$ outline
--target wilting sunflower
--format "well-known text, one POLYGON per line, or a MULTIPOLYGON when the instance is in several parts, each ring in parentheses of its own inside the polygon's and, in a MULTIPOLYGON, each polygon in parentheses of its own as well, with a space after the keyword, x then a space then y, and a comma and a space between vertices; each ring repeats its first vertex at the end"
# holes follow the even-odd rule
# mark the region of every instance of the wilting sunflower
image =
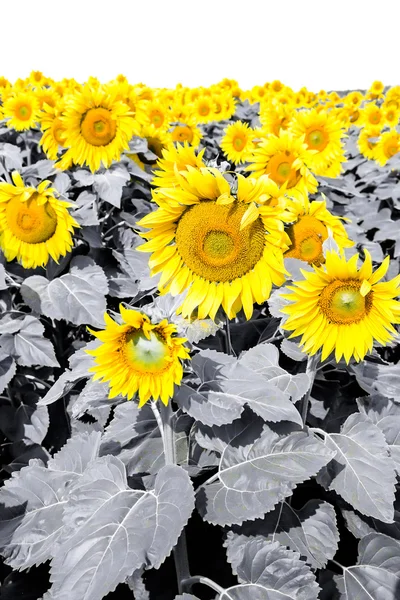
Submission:
POLYGON ((308 192, 312 193, 316 191, 318 184, 315 178, 307 167, 306 162, 309 158, 310 154, 302 139, 296 138, 287 131, 281 131, 279 136, 270 135, 267 139, 259 144, 253 152, 250 160, 254 161, 245 169, 252 172, 252 176, 257 177, 266 174, 278 184, 281 185, 285 184, 288 190, 296 189, 302 192, 308 192))
POLYGON ((72 204, 60 200, 55 197, 56 189, 49 187, 52 182, 45 180, 36 188, 25 186, 19 172, 13 172, 12 177, 14 184, 6 183, 0 183, 0 246, 7 260, 11 261, 15 258, 26 268, 33 268, 46 265, 50 256, 57 262, 59 258, 71 250, 73 243, 71 234, 74 228, 80 227, 67 210, 72 204))
POLYGON ((389 132, 382 133, 375 147, 374 157, 380 166, 384 166, 393 156, 400 152, 400 134, 395 131, 387 131, 389 132))
POLYGON ((378 283, 386 273, 391 259, 386 258, 378 269, 373 273, 371 255, 365 250, 365 261, 361 268, 357 269, 358 253, 348 261, 334 252, 327 252, 325 265, 321 267, 314 267, 314 272, 303 271, 304 280, 294 282, 292 286, 287 286, 291 293, 281 295, 292 302, 280 310, 290 316, 281 328, 293 332, 289 337, 302 336, 300 343, 304 351, 312 355, 322 348, 322 360, 328 357, 334 349, 337 362, 343 355, 347 363, 353 355, 357 362, 362 360, 367 352, 371 352, 375 340, 384 345, 393 340, 397 333, 392 323, 400 323, 400 302, 394 300, 400 293, 400 275, 389 281, 378 283))
POLYGON ((251 155, 251 151, 254 147, 252 141, 255 136, 254 132, 245 122, 238 121, 227 127, 224 131, 224 135, 221 141, 220 146, 229 161, 238 164, 247 161, 251 155))
POLYGON ((39 120, 39 103, 33 92, 17 92, 6 99, 3 106, 3 114, 7 121, 7 126, 18 131, 28 130, 36 126, 36 124, 39 120))
POLYGON ((150 240, 136 249, 152 253, 149 263, 153 275, 161 271, 159 287, 163 293, 169 292, 175 295, 188 290, 181 308, 182 315, 188 318, 197 307, 198 319, 205 319, 208 315, 214 320, 218 309, 221 305, 230 319, 243 307, 247 320, 252 316, 254 302, 263 303, 270 295, 272 284, 281 285, 284 281, 283 251, 289 247, 282 220, 287 216, 281 207, 257 206, 268 198, 267 183, 269 178, 262 178, 258 181, 238 175, 237 192, 234 196, 229 183, 217 169, 187 167, 187 171, 176 173, 176 187, 161 188, 152 197, 160 207, 137 223, 152 230, 141 235, 150 240))
POLYGON ((314 174, 321 175, 325 175, 325 170, 328 165, 335 161, 340 162, 344 162, 344 151, 342 141, 346 136, 344 129, 340 121, 331 113, 325 110, 319 112, 316 108, 304 111, 294 112, 289 129, 295 137, 300 137, 304 136, 304 142, 309 150, 315 151, 309 157, 307 163, 314 174))
POLYGON ((351 247, 355 244, 349 239, 345 229, 339 217, 332 215, 326 207, 326 201, 314 201, 310 202, 307 196, 300 195, 287 201, 286 208, 293 216, 293 221, 286 230, 291 241, 291 245, 284 255, 286 257, 295 258, 318 266, 325 262, 323 251, 323 242, 327 239, 330 232, 340 249, 351 247))
POLYGON ((98 171, 102 162, 105 167, 109 167, 113 160, 119 160, 123 150, 129 148, 129 142, 136 128, 136 121, 131 115, 129 107, 121 101, 115 99, 116 93, 115 87, 107 88, 98 84, 94 85, 87 84, 80 91, 68 96, 64 113, 60 118, 65 128, 65 146, 69 148, 57 165, 62 169, 68 168, 71 160, 78 165, 88 165, 92 172, 98 171))
POLYGON ((174 384, 180 385, 183 374, 182 361, 190 358, 188 349, 184 346, 185 338, 176 337, 176 326, 170 323, 165 319, 156 324, 152 324, 147 316, 135 310, 129 310, 120 305, 120 312, 122 319, 122 324, 118 323, 106 314, 104 316, 106 327, 103 331, 95 332, 89 329, 102 343, 98 348, 87 352, 95 357, 96 365, 89 370, 95 373, 93 379, 110 382, 110 388, 109 399, 120 395, 126 396, 129 400, 138 392, 140 408, 151 398, 155 400, 160 399, 166 406, 174 391, 174 384))
POLYGON ((205 166, 203 161, 204 149, 197 154, 193 146, 185 143, 176 147, 172 145, 162 151, 162 156, 157 163, 157 170, 154 171, 153 185, 161 187, 175 187, 176 183, 176 172, 187 171, 187 167, 193 167, 200 168, 205 166))

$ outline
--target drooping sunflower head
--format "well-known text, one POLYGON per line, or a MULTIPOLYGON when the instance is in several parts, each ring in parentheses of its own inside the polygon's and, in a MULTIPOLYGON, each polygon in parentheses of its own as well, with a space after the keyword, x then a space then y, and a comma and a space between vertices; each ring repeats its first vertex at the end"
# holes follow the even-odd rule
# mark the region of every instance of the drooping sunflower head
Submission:
POLYGON ((385 259, 381 266, 373 273, 371 256, 365 251, 366 258, 361 268, 357 268, 358 254, 347 260, 334 252, 328 252, 324 267, 314 267, 314 272, 303 271, 304 280, 294 282, 292 286, 288 286, 290 293, 281 295, 292 302, 281 310, 289 316, 282 328, 293 332, 289 337, 302 336, 300 343, 303 347, 304 351, 312 355, 322 348, 322 361, 335 351, 336 362, 343 356, 348 364, 352 356, 358 361, 362 360, 367 353, 371 351, 375 340, 384 346, 398 336, 393 324, 400 323, 400 302, 394 300, 400 293, 400 275, 387 282, 379 282, 385 274, 389 265, 389 256, 385 259))
POLYGON ((18 131, 23 131, 35 127, 39 119, 39 103, 33 92, 25 92, 21 91, 11 95, 5 100, 3 107, 3 114, 7 121, 7 126, 18 131))
POLYGON ((360 131, 357 142, 357 146, 361 154, 366 158, 370 160, 376 160, 376 149, 380 134, 381 129, 378 127, 376 128, 364 128, 360 131))
POLYGON ((287 131, 281 131, 279 136, 270 135, 254 150, 250 159, 253 162, 245 169, 252 172, 254 178, 266 174, 280 186, 285 184, 288 190, 295 189, 312 193, 316 191, 318 185, 316 180, 306 165, 309 155, 307 147, 304 143, 302 138, 297 138, 287 131))
POLYGON ((160 290, 164 293, 168 291, 175 295, 188 290, 181 308, 184 317, 188 317, 197 308, 198 318, 215 317, 219 306, 231 318, 243 307, 246 317, 251 318, 254 302, 262 303, 268 298, 273 284, 280 285, 284 282, 283 252, 288 246, 288 239, 284 231, 283 220, 288 217, 282 207, 258 206, 268 199, 267 178, 263 178, 259 181, 238 176, 237 191, 233 193, 228 182, 217 169, 187 167, 186 171, 176 174, 175 187, 160 188, 153 197, 159 208, 142 219, 138 225, 152 230, 141 235, 150 240, 139 247, 139 251, 152 252, 149 264, 153 274, 162 273, 159 283, 160 290))
POLYGON ((344 151, 342 141, 346 137, 342 123, 331 113, 326 110, 319 111, 315 108, 310 110, 294 112, 289 128, 295 137, 299 137, 304 136, 304 142, 309 150, 313 151, 309 156, 307 163, 314 174, 325 175, 325 169, 330 162, 344 160, 344 151))
POLYGON ((323 251, 323 243, 327 239, 330 232, 334 240, 340 249, 351 247, 355 244, 348 237, 345 229, 339 217, 336 217, 327 210, 325 201, 312 201, 311 203, 306 195, 298 195, 297 199, 294 197, 287 201, 286 207, 293 217, 293 221, 286 230, 291 241, 291 245, 288 250, 284 253, 285 258, 295 258, 318 266, 325 262, 323 251))
POLYGON ((25 185, 19 173, 13 172, 12 177, 14 184, 6 183, 0 183, 0 246, 7 260, 17 259, 25 268, 35 268, 39 266, 45 266, 51 256, 57 262, 59 258, 71 250, 73 244, 72 233, 79 225, 68 212, 69 203, 60 200, 55 196, 56 190, 50 187, 51 181, 44 181, 36 188, 25 185))
POLYGON ((68 96, 66 100, 65 113, 60 117, 65 129, 65 146, 69 148, 57 165, 61 168, 68 168, 72 158, 74 164, 87 165, 93 173, 98 170, 102 164, 106 167, 110 166, 113 160, 119 160, 123 150, 129 147, 128 143, 135 131, 137 126, 128 106, 124 102, 117 100, 115 87, 109 87, 98 84, 92 86, 87 84, 81 89, 68 96))
POLYGON ((220 146, 228 159, 235 164, 238 164, 247 161, 251 155, 251 151, 254 147, 252 141, 255 136, 254 132, 245 122, 238 121, 227 127, 224 131, 224 135, 221 141, 220 146))
MULTIPOLYGON (((151 168, 154 168, 158 161, 163 155, 163 151, 171 145, 171 140, 169 135, 165 129, 161 127, 157 128, 153 125, 142 125, 136 132, 136 134, 147 141, 148 150, 156 156, 150 158, 146 157, 144 152, 139 154, 139 159, 145 164, 150 165, 151 168)), ((131 158, 133 158, 131 154, 126 154, 131 158)))
POLYGON ((120 314, 122 323, 118 323, 106 314, 104 316, 106 328, 98 332, 91 331, 102 343, 95 349, 87 352, 95 357, 96 365, 89 370, 95 373, 93 379, 109 382, 110 388, 109 398, 113 398, 121 394, 131 400, 136 393, 139 398, 139 407, 143 406, 149 399, 155 400, 160 399, 166 406, 174 391, 174 384, 180 385, 183 374, 182 360, 190 359, 189 350, 183 344, 188 340, 176 336, 177 328, 166 320, 153 324, 147 316, 135 310, 126 309, 120 304, 120 314))

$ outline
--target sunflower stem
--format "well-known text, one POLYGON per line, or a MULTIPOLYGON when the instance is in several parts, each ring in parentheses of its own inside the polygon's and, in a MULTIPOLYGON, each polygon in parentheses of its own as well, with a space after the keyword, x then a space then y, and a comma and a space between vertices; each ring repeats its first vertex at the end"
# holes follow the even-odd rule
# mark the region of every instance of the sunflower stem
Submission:
POLYGON ((228 355, 234 355, 231 338, 230 325, 230 321, 227 315, 225 318, 225 331, 226 347, 226 351, 228 355))
POLYGON ((212 580, 206 577, 200 576, 193 576, 186 579, 182 582, 183 584, 184 591, 190 591, 193 585, 200 583, 209 587, 220 594, 221 594, 226 590, 220 586, 212 580))
POLYGON ((307 391, 302 400, 301 409, 301 414, 304 428, 306 426, 306 422, 309 404, 310 397, 312 390, 320 358, 320 353, 318 352, 313 355, 308 357, 306 372, 310 379, 309 387, 307 391))
MULTIPOLYGON (((161 429, 163 440, 165 459, 166 465, 176 465, 176 455, 173 418, 174 415, 170 401, 166 407, 162 402, 160 405, 161 429)), ((175 566, 176 570, 179 594, 181 594, 183 589, 182 582, 190 577, 186 538, 185 530, 183 530, 173 551, 175 566)))

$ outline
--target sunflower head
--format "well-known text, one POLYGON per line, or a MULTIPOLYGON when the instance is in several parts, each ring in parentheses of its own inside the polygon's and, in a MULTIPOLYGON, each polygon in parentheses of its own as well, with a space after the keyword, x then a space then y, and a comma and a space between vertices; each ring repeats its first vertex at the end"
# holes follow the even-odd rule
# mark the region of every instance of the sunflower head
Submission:
POLYGON ((183 344, 188 340, 176 336, 176 326, 166 320, 153 324, 145 314, 131 309, 126 309, 120 304, 120 315, 122 323, 118 323, 106 314, 104 316, 106 328, 98 332, 90 331, 102 342, 96 349, 88 351, 95 359, 96 365, 89 370, 95 373, 94 379, 110 382, 110 399, 122 394, 130 400, 137 393, 139 398, 139 407, 143 406, 150 398, 154 400, 160 399, 166 406, 174 391, 174 384, 180 385, 183 374, 182 360, 190 358, 189 351, 183 344))
POLYGON ((329 231, 340 249, 351 247, 355 244, 348 237, 345 229, 339 217, 333 215, 326 209, 326 201, 314 201, 310 202, 307 196, 298 194, 297 197, 293 197, 287 201, 286 208, 293 216, 293 221, 286 230, 291 241, 291 245, 284 256, 288 258, 295 258, 318 266, 325 262, 323 251, 323 243, 329 237, 329 231))
POLYGON ((12 177, 14 185, 7 183, 0 183, 0 246, 8 261, 16 258, 26 268, 33 268, 46 265, 50 257, 56 261, 70 251, 73 244, 71 233, 75 227, 79 227, 78 223, 72 218, 68 211, 70 204, 55 198, 56 190, 50 187, 51 181, 43 181, 37 188, 25 186, 19 173, 13 172, 12 177))
POLYGON ((400 322, 400 302, 394 300, 400 293, 400 275, 389 281, 379 283, 389 267, 389 256, 385 259, 381 266, 373 273, 370 254, 365 250, 366 258, 361 268, 357 268, 358 254, 348 260, 334 252, 327 252, 325 265, 321 267, 314 267, 314 272, 303 271, 304 280, 294 282, 292 286, 288 286, 290 293, 282 295, 291 302, 281 310, 289 316, 282 328, 292 332, 291 337, 302 336, 300 343, 305 351, 312 355, 322 348, 322 360, 328 357, 334 349, 337 362, 343 355, 347 364, 352 356, 358 361, 362 360, 367 352, 371 351, 375 340, 384 346, 398 335, 392 324, 400 322))
POLYGON ((270 196, 268 178, 252 179, 238 175, 237 190, 233 192, 229 183, 217 169, 187 167, 185 171, 175 171, 175 185, 158 189, 153 198, 160 208, 141 219, 138 224, 152 230, 141 235, 150 240, 137 249, 152 253, 149 263, 153 274, 162 272, 159 284, 162 293, 169 292, 175 295, 188 290, 181 309, 183 316, 189 316, 196 308, 200 319, 210 316, 214 320, 219 306, 231 319, 243 307, 246 317, 251 318, 254 302, 262 303, 268 298, 273 284, 282 285, 285 273, 282 251, 287 249, 289 240, 284 231, 283 221, 287 216, 281 207, 264 205, 270 196))
POLYGON ((254 131, 249 127, 247 123, 237 121, 226 128, 220 145, 228 160, 236 164, 244 162, 250 157, 250 153, 253 147, 254 147, 252 141, 255 136, 254 131))
POLYGON ((33 128, 39 120, 39 103, 33 92, 26 92, 22 91, 14 93, 5 100, 3 108, 3 114, 7 121, 7 126, 18 131, 22 131, 33 128))

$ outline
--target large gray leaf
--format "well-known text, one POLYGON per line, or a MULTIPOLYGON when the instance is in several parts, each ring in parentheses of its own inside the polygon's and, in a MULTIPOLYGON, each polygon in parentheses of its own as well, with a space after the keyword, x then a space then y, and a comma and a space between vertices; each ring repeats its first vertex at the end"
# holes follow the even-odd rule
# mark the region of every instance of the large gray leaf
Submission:
POLYGON ((377 392, 388 398, 392 398, 396 402, 400 402, 400 364, 383 365, 370 362, 365 360, 356 365, 352 365, 351 369, 354 373, 360 386, 366 391, 371 394, 377 392))
POLYGON ((76 475, 82 475, 89 463, 97 458, 99 454, 101 439, 101 434, 98 432, 84 433, 71 437, 63 447, 48 462, 47 467, 51 470, 76 475))
POLYGON ((344 567, 344 592, 341 597, 345 600, 396 600, 400 593, 400 542, 382 534, 372 533, 363 538, 359 544, 359 554, 357 565, 352 567, 344 567))
POLYGON ((108 291, 108 285, 106 277, 102 268, 94 263, 92 259, 82 256, 77 256, 71 262, 70 272, 49 282, 45 277, 35 275, 26 279, 20 290, 26 303, 39 314, 43 314, 53 319, 63 319, 77 325, 88 324, 100 327, 104 326, 103 316, 106 310, 106 302, 105 295, 108 291))
POLYGON ((22 320, 18 319, 10 323, 19 328, 12 333, 4 333, 0 338, 0 345, 6 353, 12 356, 16 359, 17 363, 23 366, 31 366, 35 365, 46 366, 59 366, 52 343, 47 339, 43 337, 44 327, 38 319, 30 315, 26 315, 22 320))
POLYGON ((199 600, 198 597, 196 597, 191 594, 183 593, 185 594, 177 596, 176 595, 175 600, 199 600))
POLYGON ((393 522, 396 477, 393 462, 389 454, 389 450, 382 432, 365 414, 354 413, 348 417, 339 434, 326 434, 325 442, 327 447, 336 452, 335 459, 319 474, 319 482, 327 489, 336 491, 340 495, 356 509, 362 513, 388 523, 393 522))
POLYGON ((128 487, 124 465, 117 457, 108 456, 99 459, 90 465, 80 480, 73 488, 71 500, 65 515, 65 529, 59 550, 52 563, 51 574, 52 587, 50 596, 56 600, 69 600, 74 597, 83 600, 100 600, 135 570, 144 566, 158 568, 172 550, 193 509, 193 490, 189 477, 181 467, 171 465, 162 468, 156 478, 154 491, 133 490, 128 487))
MULTIPOLYGON (((270 382, 266 376, 248 368, 245 359, 236 360, 232 357, 212 351, 202 351, 193 358, 193 368, 200 378, 201 385, 195 390, 185 385, 179 388, 176 395, 176 400, 183 410, 196 419, 209 426, 226 424, 238 419, 243 411, 245 405, 249 406, 253 411, 267 421, 276 422, 286 420, 302 424, 300 415, 290 400, 290 394, 286 390, 290 382, 287 378, 291 377, 284 370, 285 380, 281 385, 270 382)), ((280 367, 270 366, 275 371, 271 374, 276 380, 281 376, 280 367)))
POLYGON ((30 464, 19 471, 13 473, 0 492, 1 519, 2 523, 0 545, 7 564, 17 569, 25 569, 35 564, 39 564, 50 559, 53 555, 55 545, 62 528, 62 515, 67 501, 64 495, 65 487, 70 481, 70 475, 62 472, 51 471, 45 468, 41 460, 33 459, 30 464))
POLYGON ((222 454, 218 474, 219 482, 206 484, 200 488, 197 499, 200 513, 209 522, 222 525, 240 524, 245 520, 250 520, 261 517, 272 509, 278 502, 291 495, 296 485, 317 474, 319 470, 333 458, 335 452, 329 449, 317 438, 301 430, 281 438, 267 426, 262 436, 252 444, 242 447, 226 446, 222 454))
POLYGON ((267 542, 256 538, 245 545, 243 553, 239 561, 232 564, 232 567, 242 585, 232 587, 226 590, 220 595, 220 600, 317 600, 320 589, 314 575, 304 562, 300 561, 300 555, 296 552, 286 549, 277 542, 267 542))
POLYGON ((384 435, 389 448, 389 451, 396 468, 397 475, 400 476, 400 405, 395 403, 391 400, 379 394, 373 394, 372 396, 360 398, 357 401, 360 411, 365 413, 377 426, 381 430, 384 435))
MULTIPOLYGON (((164 446, 158 424, 149 403, 139 409, 136 402, 125 402, 115 408, 114 416, 107 428, 102 438, 101 454, 114 454, 125 464, 128 475, 143 473, 156 474, 165 464, 164 446)), ((192 422, 190 418, 180 412, 174 414, 174 432, 177 464, 186 464, 188 451, 187 432, 192 422)))
POLYGON ((267 514, 263 520, 248 521, 241 526, 228 533, 226 543, 228 559, 231 562, 237 561, 237 556, 242 554, 246 543, 252 538, 256 537, 271 541, 278 541, 292 550, 298 552, 313 568, 323 568, 329 559, 333 558, 337 551, 339 538, 336 522, 335 510, 329 503, 318 500, 310 500, 301 510, 297 511, 284 501, 273 511, 267 514))

